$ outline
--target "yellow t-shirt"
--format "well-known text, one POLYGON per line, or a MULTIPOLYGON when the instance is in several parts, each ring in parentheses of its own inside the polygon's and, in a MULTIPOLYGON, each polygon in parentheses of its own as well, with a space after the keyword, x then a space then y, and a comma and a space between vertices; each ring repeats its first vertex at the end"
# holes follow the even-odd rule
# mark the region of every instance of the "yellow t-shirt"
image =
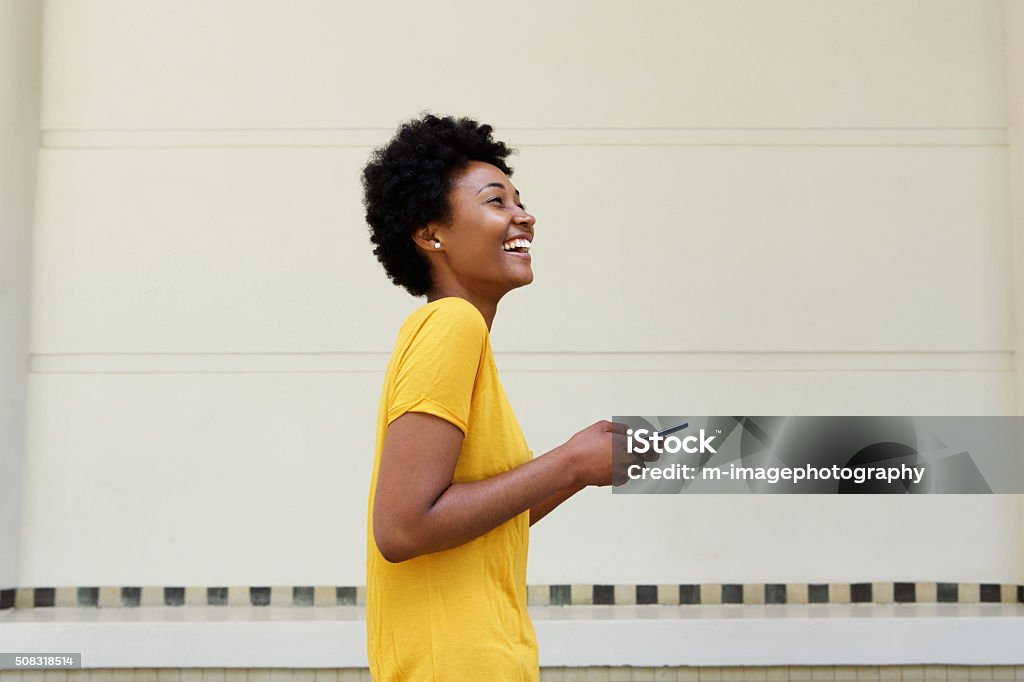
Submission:
POLYGON ((369 665, 374 682, 463 682, 481 680, 492 682, 538 682, 537 642, 527 608, 526 579, 529 527, 528 510, 466 544, 393 564, 382 557, 373 538, 373 504, 386 426, 408 411, 430 413, 459 426, 465 436, 454 473, 453 484, 492 477, 529 461, 533 457, 500 383, 490 345, 487 324, 478 309, 465 299, 449 297, 430 302, 412 313, 403 324, 386 371, 377 420, 375 455, 369 493, 367 535, 367 628, 369 665))

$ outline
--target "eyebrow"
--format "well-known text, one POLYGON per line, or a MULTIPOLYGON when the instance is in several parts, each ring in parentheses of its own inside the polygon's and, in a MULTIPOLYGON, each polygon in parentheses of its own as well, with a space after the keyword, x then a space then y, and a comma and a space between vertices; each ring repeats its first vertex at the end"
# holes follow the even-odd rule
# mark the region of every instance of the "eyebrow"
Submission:
MULTIPOLYGON (((488 187, 496 187, 500 188, 504 190, 505 186, 501 183, 495 182, 484 184, 476 194, 478 194, 488 187)), ((518 197, 520 192, 516 188, 515 193, 518 197)))

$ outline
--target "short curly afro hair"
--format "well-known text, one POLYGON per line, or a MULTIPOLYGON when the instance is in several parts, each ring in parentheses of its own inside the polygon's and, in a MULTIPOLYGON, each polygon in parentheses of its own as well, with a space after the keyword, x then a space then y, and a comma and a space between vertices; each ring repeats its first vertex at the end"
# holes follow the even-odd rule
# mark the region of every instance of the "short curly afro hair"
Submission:
POLYGON ((514 170, 504 161, 515 150, 492 138, 492 127, 469 118, 440 117, 427 113, 418 118, 402 123, 392 140, 373 152, 362 174, 366 219, 371 231, 370 241, 375 245, 374 253, 393 282, 417 297, 425 295, 431 287, 430 269, 426 258, 419 253, 412 239, 414 230, 432 221, 450 223, 452 215, 448 197, 454 177, 472 161, 489 162, 511 177, 514 170))

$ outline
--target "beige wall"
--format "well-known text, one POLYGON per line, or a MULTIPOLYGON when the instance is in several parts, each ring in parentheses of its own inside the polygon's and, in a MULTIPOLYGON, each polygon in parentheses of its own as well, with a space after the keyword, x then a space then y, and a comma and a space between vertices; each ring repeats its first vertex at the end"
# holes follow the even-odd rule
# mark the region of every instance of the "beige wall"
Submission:
POLYGON ((0 588, 18 587, 18 569, 21 517, 21 482, 26 444, 26 422, 31 244, 39 117, 40 4, 18 1, 0 1, 0 588))
POLYGON ((1016 350, 1017 414, 1024 414, 1024 314, 1024 3, 1020 0, 1004 0, 1007 64, 1008 134, 1009 173, 1008 184, 1011 203, 1011 220, 1014 243, 1013 253, 1014 265, 1014 296, 1016 350))
MULTIPOLYGON (((45 15, 43 129, 32 298, 32 339, 21 585, 155 584, 361 584, 374 417, 383 369, 399 322, 418 303, 390 285, 372 256, 360 205, 359 172, 372 146, 421 109, 478 116, 516 147, 516 185, 538 219, 534 284, 504 301, 492 332, 505 387, 538 455, 594 420, 616 414, 1020 414, 1014 368, 1013 240, 1009 186, 1004 8, 1000 0, 581 2, 521 2, 511 14, 464 0, 437 5, 413 3, 50 1, 45 15)), ((1016 581, 1024 574, 1024 514, 1017 496, 884 498, 614 496, 606 489, 585 491, 533 530, 530 583, 903 580, 1016 581)))
POLYGON ((1007 66, 1008 138, 1008 183, 1011 207, 1011 220, 1013 239, 1014 282, 1015 362, 1017 414, 1024 414, 1024 0, 1004 0, 1007 66))

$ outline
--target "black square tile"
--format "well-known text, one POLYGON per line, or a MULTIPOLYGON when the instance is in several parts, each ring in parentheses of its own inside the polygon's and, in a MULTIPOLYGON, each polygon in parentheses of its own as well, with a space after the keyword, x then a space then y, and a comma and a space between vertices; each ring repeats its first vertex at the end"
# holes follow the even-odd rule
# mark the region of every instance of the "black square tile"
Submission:
POLYGON ((894 601, 903 603, 912 602, 916 602, 916 584, 912 582, 894 582, 894 601))
POLYGON ((743 604, 743 584, 721 584, 721 604, 743 604))
POLYGON ((166 587, 164 590, 164 604, 167 606, 183 606, 185 602, 185 587, 166 587))
POLYGON ((227 605, 228 599, 228 587, 209 587, 207 590, 207 605, 227 605))
POLYGON ((945 583, 939 582, 937 585, 937 602, 950 602, 954 603, 958 601, 958 583, 945 583))
POLYGON ((34 588, 33 605, 36 607, 50 607, 54 606, 55 600, 55 588, 34 588))
POLYGON ((593 604, 598 605, 614 605, 615 601, 614 596, 614 585, 593 585, 593 604))
POLYGON ((549 603, 552 605, 571 605, 571 586, 566 584, 560 585, 549 585, 549 603))
POLYGON ((11 609, 14 607, 16 590, 12 588, 0 590, 0 609, 11 609))
POLYGON ((292 601, 294 606, 314 606, 314 587, 310 586, 295 586, 293 589, 292 601))
POLYGON ((787 592, 785 584, 765 584, 765 604, 783 604, 787 603, 787 592))
POLYGON ((1001 586, 998 584, 980 584, 980 602, 1001 602, 1001 586))
POLYGON ((862 603, 871 602, 873 597, 872 583, 854 583, 850 585, 850 597, 851 603, 862 603))
POLYGON ((121 592, 121 605, 125 607, 139 607, 141 600, 141 587, 122 587, 121 592))
POLYGON ((79 587, 77 590, 77 605, 83 607, 98 606, 98 599, 99 587, 79 587))
POLYGON ((653 585, 636 585, 636 602, 638 605, 643 604, 658 604, 658 599, 657 586, 653 585))
POLYGON ((250 587, 250 603, 254 606, 269 606, 271 599, 271 587, 250 587))
POLYGON ((337 605, 356 605, 357 601, 357 587, 348 586, 346 587, 337 587, 336 591, 337 605))
POLYGON ((681 584, 679 587, 679 596, 680 604, 700 604, 701 602, 700 584, 681 584))
POLYGON ((829 584, 808 584, 808 603, 830 603, 829 584))

